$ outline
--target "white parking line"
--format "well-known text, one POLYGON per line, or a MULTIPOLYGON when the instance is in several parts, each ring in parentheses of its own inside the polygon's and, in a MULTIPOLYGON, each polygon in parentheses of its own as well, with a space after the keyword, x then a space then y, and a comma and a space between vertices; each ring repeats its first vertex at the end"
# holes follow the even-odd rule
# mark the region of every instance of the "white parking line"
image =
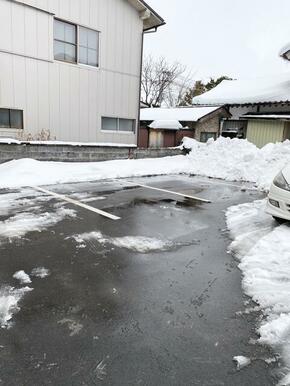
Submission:
POLYGON ((211 201, 206 199, 203 199, 198 197, 185 194, 172 191, 164 189, 154 187, 141 184, 135 183, 128 181, 123 181, 126 183, 140 187, 149 189, 162 192, 171 194, 185 198, 193 199, 199 201, 206 203, 211 203, 211 201))
POLYGON ((111 219, 112 220, 120 220, 120 217, 111 214, 93 207, 80 202, 76 200, 70 198, 64 195, 53 192, 40 187, 35 187, 35 186, 31 188, 47 194, 67 202, 83 208, 107 218, 111 219))

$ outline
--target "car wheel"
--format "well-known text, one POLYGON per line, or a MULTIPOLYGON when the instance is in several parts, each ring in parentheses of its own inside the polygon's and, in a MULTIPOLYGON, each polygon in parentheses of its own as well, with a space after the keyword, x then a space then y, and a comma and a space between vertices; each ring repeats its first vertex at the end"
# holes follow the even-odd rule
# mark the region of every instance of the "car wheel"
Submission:
POLYGON ((286 220, 275 216, 273 216, 274 220, 280 224, 282 224, 286 222, 286 220))

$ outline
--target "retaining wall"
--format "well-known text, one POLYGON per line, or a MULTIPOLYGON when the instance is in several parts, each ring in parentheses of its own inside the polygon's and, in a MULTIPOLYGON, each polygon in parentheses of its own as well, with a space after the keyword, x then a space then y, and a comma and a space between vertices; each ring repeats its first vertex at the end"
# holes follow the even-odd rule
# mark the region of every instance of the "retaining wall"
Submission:
POLYGON ((10 144, 0 143, 0 163, 10 161, 14 159, 31 158, 36 160, 45 161, 76 162, 94 162, 118 159, 131 159, 154 158, 158 158, 182 154, 180 149, 163 148, 157 149, 144 149, 125 147, 113 147, 91 146, 54 145, 50 145, 28 144, 24 143, 18 144, 10 144))

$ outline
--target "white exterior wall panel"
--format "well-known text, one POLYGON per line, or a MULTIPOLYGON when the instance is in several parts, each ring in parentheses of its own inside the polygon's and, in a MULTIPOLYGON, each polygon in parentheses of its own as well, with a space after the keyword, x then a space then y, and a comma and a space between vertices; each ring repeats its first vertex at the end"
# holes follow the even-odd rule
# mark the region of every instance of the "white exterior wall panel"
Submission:
POLYGON ((50 133, 50 139, 69 141, 90 141, 136 143, 137 133, 102 132, 101 127, 101 116, 138 119, 142 33, 143 25, 136 10, 126 0, 26 0, 20 4, 5 0, 0 0, 0 107, 22 109, 24 113, 24 126, 23 139, 39 137, 41 132, 50 133), (53 14, 58 18, 100 31, 99 68, 53 61, 53 14))

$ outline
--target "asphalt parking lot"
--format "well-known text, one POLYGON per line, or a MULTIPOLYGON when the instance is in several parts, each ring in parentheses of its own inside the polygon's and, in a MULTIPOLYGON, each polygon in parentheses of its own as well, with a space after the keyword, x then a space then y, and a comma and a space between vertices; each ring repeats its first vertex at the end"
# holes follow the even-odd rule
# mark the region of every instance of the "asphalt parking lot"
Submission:
MULTIPOLYGON (((225 228, 224 212, 229 206, 261 198, 262 194, 249 189, 241 189, 241 185, 195 177, 171 176, 50 186, 45 189, 115 216, 120 219, 111 219, 42 192, 40 201, 31 196, 31 188, 24 189, 17 205, 12 206, 8 213, 2 213, 1 221, 8 221, 11 217, 24 212, 52 213, 61 207, 75 210, 75 216, 68 217, 40 231, 27 232, 24 236, 0 242, 1 267, 0 272, 0 285, 21 286, 12 276, 16 271, 23 270, 29 274, 36 267, 44 267, 51 273, 45 278, 35 277, 29 287, 34 289, 22 298, 9 326, 0 330, 0 377, 2 385, 102 385, 147 386, 196 385, 261 386, 274 385, 277 363, 267 364, 265 360, 274 357, 270 349, 250 342, 251 338, 256 340, 255 323, 260 314, 244 314, 246 297, 242 294, 240 273, 235 260, 227 251, 230 241, 225 228), (235 355, 244 355, 252 359, 251 365, 238 372, 232 360, 235 355), (210 200, 210 204, 162 191, 149 189, 140 185, 149 186, 210 200)), ((17 194, 19 191, 2 191, 1 194, 17 194)))

